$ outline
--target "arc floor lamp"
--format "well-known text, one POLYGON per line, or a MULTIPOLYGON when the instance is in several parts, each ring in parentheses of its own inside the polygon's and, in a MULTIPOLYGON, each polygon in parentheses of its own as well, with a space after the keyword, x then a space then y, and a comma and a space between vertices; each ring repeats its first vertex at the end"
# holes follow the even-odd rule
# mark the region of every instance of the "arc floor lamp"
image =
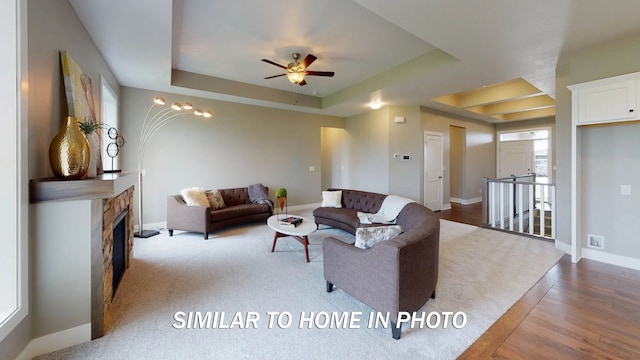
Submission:
POLYGON ((172 103, 171 105, 165 106, 165 99, 159 96, 154 98, 153 102, 146 115, 142 127, 140 136, 138 162, 137 168, 138 172, 138 232, 134 233, 134 237, 147 238, 159 234, 158 230, 143 230, 143 163, 146 147, 155 134, 164 126, 182 116, 192 115, 193 116, 202 116, 209 119, 212 115, 210 111, 204 111, 200 109, 195 109, 191 103, 187 102, 183 104, 177 103, 172 103), (152 112, 157 105, 164 107, 152 112))

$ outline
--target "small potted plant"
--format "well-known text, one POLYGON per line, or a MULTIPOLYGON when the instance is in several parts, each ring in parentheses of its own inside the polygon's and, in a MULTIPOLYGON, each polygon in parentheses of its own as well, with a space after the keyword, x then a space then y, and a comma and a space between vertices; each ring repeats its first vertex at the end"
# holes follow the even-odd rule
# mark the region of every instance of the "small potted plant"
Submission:
POLYGON ((87 136, 93 134, 96 130, 106 128, 106 125, 102 123, 91 120, 93 119, 89 116, 87 116, 84 121, 80 121, 79 120, 78 125, 82 132, 87 136))
POLYGON ((89 142, 91 150, 91 161, 90 167, 95 169, 95 175, 99 175, 103 174, 102 156, 101 152, 102 142, 102 138, 101 133, 97 130, 102 129, 107 129, 106 124, 95 121, 92 116, 86 116, 84 121, 78 121, 78 126, 89 142))
POLYGON ((284 207, 286 202, 287 192, 286 188, 281 187, 277 189, 276 190, 276 196, 280 210, 282 211, 284 207))

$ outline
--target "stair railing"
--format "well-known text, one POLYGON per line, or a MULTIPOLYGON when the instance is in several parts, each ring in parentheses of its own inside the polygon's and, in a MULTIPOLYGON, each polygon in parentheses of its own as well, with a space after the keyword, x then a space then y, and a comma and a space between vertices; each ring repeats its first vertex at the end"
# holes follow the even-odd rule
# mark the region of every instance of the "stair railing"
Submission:
POLYGON ((555 184, 538 182, 535 174, 526 174, 522 175, 512 175, 512 177, 491 179, 487 178, 482 178, 482 193, 483 209, 482 218, 483 222, 487 227, 551 239, 555 239, 556 233, 556 216, 555 184))

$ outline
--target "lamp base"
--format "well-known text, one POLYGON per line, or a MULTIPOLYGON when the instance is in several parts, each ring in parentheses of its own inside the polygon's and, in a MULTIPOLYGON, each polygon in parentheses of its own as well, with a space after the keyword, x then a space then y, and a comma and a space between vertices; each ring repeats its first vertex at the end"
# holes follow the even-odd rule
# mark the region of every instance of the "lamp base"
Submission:
POLYGON ((156 230, 143 230, 139 232, 134 232, 134 237, 143 238, 147 238, 158 235, 160 232, 156 230))

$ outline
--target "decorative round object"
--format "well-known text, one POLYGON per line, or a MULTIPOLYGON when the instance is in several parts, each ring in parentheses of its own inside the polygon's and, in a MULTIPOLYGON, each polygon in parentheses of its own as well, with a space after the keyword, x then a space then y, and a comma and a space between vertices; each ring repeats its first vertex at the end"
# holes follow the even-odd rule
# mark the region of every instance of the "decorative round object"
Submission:
POLYGON ((55 176, 64 179, 72 180, 73 179, 84 179, 87 175, 90 163, 91 154, 89 143, 87 139, 80 129, 76 118, 69 116, 61 129, 53 139, 50 145, 49 152, 50 165, 55 176))
POLYGON ((116 139, 117 135, 118 137, 118 132, 116 128, 112 127, 110 127, 107 132, 110 139, 116 139))
POLYGON ((111 157, 112 161, 111 167, 112 169, 108 172, 120 172, 120 170, 114 170, 114 160, 119 153, 120 147, 124 146, 125 141, 123 137, 120 135, 115 127, 108 128, 107 134, 113 141, 107 145, 106 151, 108 156, 111 157))
POLYGON ((112 158, 114 158, 118 155, 119 151, 119 146, 115 143, 117 142, 113 142, 109 144, 108 145, 106 151, 107 151, 107 155, 112 158))
POLYGON ((115 142, 118 147, 120 147, 124 146, 125 142, 124 138, 120 135, 117 135, 115 139, 115 142))

